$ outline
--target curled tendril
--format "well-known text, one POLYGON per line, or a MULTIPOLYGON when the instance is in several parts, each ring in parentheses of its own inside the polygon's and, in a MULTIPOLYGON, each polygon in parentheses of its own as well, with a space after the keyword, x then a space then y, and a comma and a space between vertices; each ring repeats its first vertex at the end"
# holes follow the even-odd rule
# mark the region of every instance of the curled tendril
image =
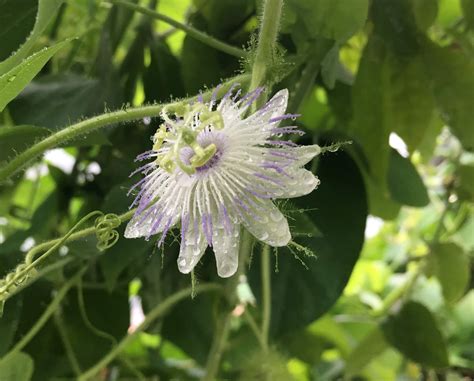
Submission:
POLYGON ((97 247, 101 252, 111 247, 118 241, 119 237, 119 233, 115 229, 120 226, 121 222, 120 218, 115 214, 110 213, 99 217, 95 220, 95 227, 97 240, 98 240, 97 247))
POLYGON ((10 293, 14 292, 20 285, 24 283, 29 279, 33 277, 37 274, 37 270, 35 268, 27 269, 28 265, 25 263, 20 263, 14 270, 8 274, 2 279, 0 279, 0 304, 6 300, 10 293))

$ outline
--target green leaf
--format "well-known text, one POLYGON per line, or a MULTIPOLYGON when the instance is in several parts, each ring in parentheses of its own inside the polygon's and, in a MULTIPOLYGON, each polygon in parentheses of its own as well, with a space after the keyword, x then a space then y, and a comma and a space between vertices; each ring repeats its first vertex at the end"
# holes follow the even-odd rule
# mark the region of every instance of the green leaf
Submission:
POLYGON ((48 75, 32 82, 9 106, 9 110, 15 123, 20 124, 30 124, 47 127, 52 130, 58 130, 82 118, 89 117, 103 112, 105 107, 112 108, 120 107, 121 101, 120 93, 116 85, 105 83, 98 79, 90 78, 74 74, 62 74, 58 75, 48 75))
POLYGON ((34 365, 33 359, 28 355, 24 353, 20 352, 13 355, 5 357, 0 360, 0 381, 29 381, 31 378, 33 373, 34 365))
POLYGON ((348 356, 346 360, 346 364, 345 375, 349 377, 357 374, 371 362, 375 358, 380 355, 388 348, 388 344, 380 328, 376 327, 368 333, 357 345, 348 356))
POLYGON ((371 177, 364 173, 364 179, 367 191, 369 203, 369 209, 371 215, 377 216, 385 220, 391 220, 395 219, 398 215, 401 209, 401 205, 392 199, 390 194, 387 188, 376 183, 371 177))
MULTIPOLYGON (((190 37, 186 36, 184 40, 181 55, 181 73, 185 90, 189 93, 195 93, 201 90, 206 86, 211 87, 218 85, 222 78, 226 78, 234 75, 235 71, 239 69, 239 63, 237 59, 224 53, 218 51, 190 37)), ((201 13, 195 13, 190 17, 190 21, 196 29, 205 31, 209 28, 209 24, 201 13)))
POLYGON ((383 39, 389 48, 399 56, 410 57, 416 54, 419 50, 419 38, 420 32, 417 27, 414 12, 411 4, 412 0, 399 0, 395 1, 389 0, 374 0, 372 8, 372 19, 374 23, 375 34, 383 39))
POLYGON ((216 317, 214 312, 214 296, 209 294, 198 295, 191 300, 191 296, 178 304, 173 309, 164 319, 162 331, 163 336, 184 350, 189 355, 201 364, 205 364, 211 345, 216 326, 216 317), (189 319, 192 315, 193 319, 189 319))
POLYGON ((35 17, 37 13, 38 4, 38 0, 25 0, 21 1, 15 0, 0 0, 0 8, 2 11, 0 14, 0 39, 2 43, 0 46, 0 61, 2 61, 9 57, 27 38, 33 27, 35 22, 35 17))
POLYGON ((410 359, 423 365, 435 368, 442 368, 449 365, 448 354, 445 341, 434 317, 430 311, 423 305, 415 302, 409 302, 404 305, 399 313, 390 317, 383 323, 382 327, 384 335, 388 342, 400 351, 404 355, 410 359))
POLYGON ((236 35, 238 30, 245 24, 247 20, 255 11, 255 1, 251 0, 241 0, 237 1, 233 0, 194 0, 195 4, 208 23, 208 31, 211 35, 219 38, 223 38, 236 35))
POLYGON ((441 243, 431 247, 431 254, 429 258, 430 262, 430 269, 432 274, 437 277, 442 287, 444 297, 447 303, 454 303, 462 297, 468 287, 470 279, 470 262, 468 257, 460 246, 454 243, 441 243))
POLYGON ((438 12, 438 0, 411 0, 417 26, 422 30, 426 30, 435 22, 438 12))
MULTIPOLYGON (((0 359, 7 352, 14 338, 19 323, 21 312, 23 298, 19 295, 14 298, 9 300, 5 305, 3 315, 0 319, 0 337, 2 338, 0 341, 0 359)), ((0 276, 4 275, 2 272, 0 276)))
POLYGON ((0 126, 0 162, 5 161, 11 158, 34 143, 35 141, 48 135, 51 132, 46 128, 28 125, 19 125, 17 126, 0 126))
POLYGON ((184 96, 185 94, 180 72, 181 65, 179 61, 171 52, 167 44, 160 39, 154 38, 150 43, 151 62, 144 74, 144 88, 147 99, 151 101, 168 101, 171 96, 178 98, 184 96))
POLYGON ((463 11, 464 17, 470 29, 474 28, 474 1, 472 0, 461 0, 462 9, 463 11))
POLYGON ((462 50, 449 47, 441 47, 429 42, 425 42, 423 49, 423 54, 426 70, 430 78, 433 88, 436 101, 442 113, 441 114, 445 122, 459 139, 464 148, 469 149, 474 149, 474 128, 472 128, 472 122, 474 119, 474 107, 472 107, 472 101, 474 97, 474 61, 467 56, 462 50))
POLYGON ((390 132, 393 131, 393 123, 390 93, 390 68, 388 60, 388 53, 382 40, 376 37, 372 37, 365 48, 352 92, 354 116, 350 131, 362 147, 369 164, 369 174, 379 185, 384 186, 389 163, 389 148, 388 141, 390 132))
MULTIPOLYGON (((297 14, 304 24, 308 32, 312 37, 321 36, 338 41, 345 41, 363 27, 367 18, 369 1, 367 0, 353 0, 349 1, 337 0, 315 0, 309 2, 305 0, 290 0, 286 6, 293 12, 297 14)), ((288 24, 288 29, 292 26, 288 24)), ((296 24, 300 23, 295 20, 296 24)))
MULTIPOLYGON (((318 258, 308 257, 295 249, 292 250, 306 263, 306 269, 288 249, 278 249, 278 272, 272 272, 272 332, 276 335, 282 335, 301 328, 324 314, 337 300, 345 287, 361 249, 363 243, 367 208, 366 195, 362 177, 356 165, 346 153, 340 152, 321 157, 317 173, 321 181, 321 185, 309 195, 295 200, 296 204, 301 208, 311 208, 306 213, 311 219, 320 233, 309 237, 294 237, 296 241, 313 252, 318 258)), ((255 296, 260 299, 260 255, 254 255, 249 277, 255 296)), ((290 225, 294 224, 290 218, 290 225)))
MULTIPOLYGON (((116 244, 102 254, 99 260, 100 266, 102 270, 108 290, 113 290, 121 273, 135 261, 147 258, 153 251, 154 242, 152 241, 130 239, 120 238, 116 244)), ((124 226, 119 232, 121 237, 123 237, 124 226)))
POLYGON ((474 251, 474 234, 471 233, 474 231, 474 215, 472 215, 466 219, 459 229, 455 234, 451 236, 451 239, 461 246, 464 250, 468 252, 470 251, 474 251))
POLYGON ((457 170, 457 183, 456 190, 459 198, 463 200, 474 202, 474 166, 466 165, 460 165, 457 170))
POLYGON ((44 49, 34 54, 0 77, 0 111, 2 111, 9 102, 14 99, 39 72, 52 56, 70 42, 70 40, 66 40, 44 49))
MULTIPOLYGON (((3 62, 0 62, 0 75, 7 73, 19 65, 22 61, 27 56, 34 46, 38 39, 54 16, 56 12, 64 0, 39 0, 38 11, 34 27, 25 43, 11 56, 3 62)), ((13 0, 16 5, 21 2, 13 0)), ((1 110, 4 107, 0 107, 1 110)))
POLYGON ((390 61, 391 80, 390 85, 391 101, 392 105, 393 131, 397 133, 405 142, 410 152, 413 152, 422 142, 426 134, 433 130, 432 125, 438 122, 436 106, 435 100, 430 85, 422 59, 418 54, 407 59, 404 59, 399 56, 393 57, 390 61))
POLYGON ((392 199, 400 204, 415 207, 422 207, 428 205, 430 201, 428 195, 427 190, 421 178, 416 169, 409 159, 403 157, 396 151, 392 148, 391 152, 388 176, 388 186, 390 193, 392 199))

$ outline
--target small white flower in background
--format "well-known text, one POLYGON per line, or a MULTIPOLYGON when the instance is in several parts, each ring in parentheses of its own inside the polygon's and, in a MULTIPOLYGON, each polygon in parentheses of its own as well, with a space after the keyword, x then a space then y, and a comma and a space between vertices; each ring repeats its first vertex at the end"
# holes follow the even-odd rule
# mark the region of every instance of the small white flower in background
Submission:
POLYGON ((308 194, 318 186, 319 180, 303 166, 322 151, 318 145, 300 146, 290 141, 281 139, 283 135, 303 133, 294 126, 277 127, 282 119, 295 119, 297 115, 285 114, 289 92, 285 89, 280 91, 258 111, 246 118, 246 113, 262 92, 260 88, 240 98, 240 90, 233 96, 233 88, 217 103, 215 94, 209 103, 204 103, 202 99, 193 104, 177 108, 163 110, 162 117, 165 122, 155 134, 153 149, 139 156, 137 160, 154 159, 133 173, 141 172, 145 177, 132 187, 129 193, 139 189, 132 207, 137 206, 137 211, 124 232, 127 238, 144 237, 148 239, 153 235, 161 233, 160 246, 170 229, 180 222, 181 232, 181 243, 178 266, 181 273, 190 273, 204 253, 207 246, 211 246, 215 254, 219 277, 229 277, 237 271, 238 262, 240 224, 259 240, 275 247, 285 246, 292 240, 287 220, 274 203, 274 199, 297 197, 308 194))
POLYGON ((145 316, 143 311, 141 298, 137 295, 134 295, 129 298, 130 312, 130 322, 128 330, 128 333, 132 333, 142 324, 145 319, 145 316))

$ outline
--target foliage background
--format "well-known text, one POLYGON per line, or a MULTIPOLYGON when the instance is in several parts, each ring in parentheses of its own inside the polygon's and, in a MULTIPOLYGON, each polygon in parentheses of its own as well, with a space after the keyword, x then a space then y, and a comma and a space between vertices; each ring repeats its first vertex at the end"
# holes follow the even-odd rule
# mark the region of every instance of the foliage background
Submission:
MULTIPOLYGON (((276 251, 272 257, 270 349, 260 346, 247 317, 260 324, 262 318, 261 247, 256 243, 247 276, 257 304, 247 306, 248 315, 233 317, 220 364, 220 380, 469 380, 474 378, 474 296, 472 278, 474 243, 474 114, 474 2, 470 0, 286 0, 283 10, 278 49, 268 66, 267 84, 275 91, 286 86, 290 91, 289 111, 303 114, 296 122, 308 133, 300 142, 325 144, 352 139, 353 143, 310 164, 321 180, 320 188, 307 197, 284 204, 298 246, 276 251)), ((167 0, 135 2, 195 28, 233 46, 246 48, 246 60, 224 53, 167 24, 126 7, 93 0, 0 0, 0 169, 28 147, 78 121, 112 110, 191 96, 230 77, 251 71, 262 2, 253 0, 167 0)), ((0 323, 0 380, 11 381, 76 379, 120 343, 124 344, 93 377, 99 380, 192 380, 201 378, 222 331, 223 321, 235 304, 225 296, 234 293, 235 281, 216 279, 213 255, 206 255, 195 273, 196 289, 211 282, 223 285, 225 292, 199 292, 193 299, 189 290, 183 298, 147 327, 128 337, 130 296, 139 293, 145 314, 155 310, 167 297, 192 284, 190 277, 178 273, 176 266, 178 244, 172 238, 161 253, 153 241, 119 239, 115 245, 101 253, 94 235, 63 243, 44 264, 9 291, 0 323)), ((93 210, 120 214, 126 211, 130 202, 126 195, 136 154, 146 150, 160 121, 155 117, 113 124, 73 139, 66 139, 23 172, 4 179, 0 191, 0 276, 7 278, 34 245, 64 235, 83 217, 93 210)))

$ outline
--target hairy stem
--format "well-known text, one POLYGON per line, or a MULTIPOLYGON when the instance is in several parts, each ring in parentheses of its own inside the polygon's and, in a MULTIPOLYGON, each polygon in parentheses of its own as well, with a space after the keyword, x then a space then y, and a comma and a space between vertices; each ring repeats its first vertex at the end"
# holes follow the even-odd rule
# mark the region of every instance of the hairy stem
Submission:
POLYGON ((262 334, 265 345, 265 349, 268 349, 269 331, 270 327, 271 311, 271 273, 270 248, 268 245, 264 245, 262 252, 261 283, 262 281, 262 334))
POLYGON ((244 312, 244 317, 255 336, 260 345, 263 350, 266 350, 268 346, 255 320, 248 310, 247 308, 244 312))
POLYGON ((263 7, 263 11, 258 39, 258 42, 252 69, 252 76, 250 86, 250 90, 252 90, 263 84, 267 81, 267 69, 273 64, 280 21, 282 8, 283 4, 283 0, 265 0, 263 7))
MULTIPOLYGON (((188 298, 191 292, 191 288, 186 288, 170 296, 155 307, 147 314, 145 320, 138 326, 134 332, 124 337, 117 345, 92 367, 87 370, 78 377, 78 381, 85 381, 90 379, 98 373, 102 369, 115 359, 126 346, 135 339, 136 335, 148 328, 154 321, 165 314, 169 309, 182 300, 188 298)), ((196 292, 202 292, 217 291, 221 289, 221 286, 214 284, 203 284, 196 287, 196 292)))
POLYGON ((227 341, 230 333, 232 314, 231 312, 227 312, 224 318, 221 322, 221 326, 216 334, 211 348, 210 353, 206 367, 206 371, 205 375, 202 380, 205 381, 215 381, 218 373, 221 359, 224 352, 227 341))
POLYGON ((108 2, 131 9, 164 22, 176 28, 185 32, 189 36, 211 47, 233 56, 241 58, 246 56, 248 54, 245 50, 235 47, 217 39, 188 25, 183 24, 165 15, 152 10, 124 0, 106 0, 108 2))
MULTIPOLYGON (((177 107, 187 102, 195 101, 198 97, 194 97, 167 104, 159 104, 126 109, 118 111, 103 114, 77 123, 63 129, 49 136, 21 153, 0 169, 0 183, 6 180, 18 171, 26 167, 34 159, 47 150, 61 145, 75 138, 89 133, 95 130, 114 124, 118 124, 140 119, 146 117, 158 116, 165 106, 172 107, 177 107)), ((236 83, 243 83, 249 81, 249 75, 244 74, 235 77, 226 82, 216 90, 218 98, 226 93, 231 86, 236 83)), ((212 96, 213 89, 201 94, 205 100, 212 96)))

